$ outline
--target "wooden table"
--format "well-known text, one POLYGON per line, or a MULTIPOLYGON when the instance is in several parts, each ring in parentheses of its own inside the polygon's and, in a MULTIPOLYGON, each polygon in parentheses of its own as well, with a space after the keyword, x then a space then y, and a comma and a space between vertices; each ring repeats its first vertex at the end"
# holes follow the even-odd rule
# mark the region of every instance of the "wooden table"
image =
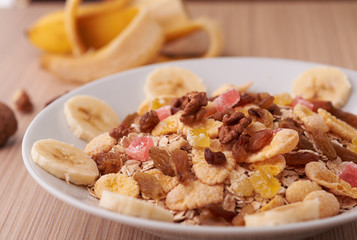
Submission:
MULTIPOLYGON (((21 154, 21 142, 25 131, 31 121, 49 99, 66 91, 77 87, 77 85, 63 82, 41 70, 38 59, 40 52, 29 44, 26 38, 26 27, 42 15, 53 10, 61 8, 61 4, 47 4, 41 3, 22 8, 0 9, 0 101, 10 104, 12 95, 18 88, 25 88, 31 96, 36 110, 30 114, 16 113, 19 124, 19 128, 16 134, 0 152, 0 239, 160 239, 148 233, 88 214, 59 201, 40 187, 27 172, 23 164, 21 154)), ((187 6, 193 16, 207 15, 218 20, 224 28, 225 36, 224 56, 258 56, 297 59, 336 65, 357 70, 357 1, 188 1, 187 6)), ((309 240, 356 239, 357 233, 357 222, 331 229, 309 240)))

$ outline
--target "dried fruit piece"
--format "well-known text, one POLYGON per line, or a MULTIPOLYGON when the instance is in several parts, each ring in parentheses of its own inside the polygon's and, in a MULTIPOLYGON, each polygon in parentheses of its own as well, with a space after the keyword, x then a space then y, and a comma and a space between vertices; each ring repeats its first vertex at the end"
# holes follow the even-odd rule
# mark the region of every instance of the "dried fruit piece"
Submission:
POLYGON ((232 155, 238 164, 239 163, 243 162, 246 158, 248 154, 246 151, 246 147, 245 147, 249 140, 249 137, 245 135, 240 135, 238 139, 234 144, 232 148, 232 155))
POLYGON ((189 177, 189 165, 187 152, 183 150, 179 149, 176 149, 172 151, 170 156, 170 160, 174 165, 175 174, 179 182, 187 182, 189 177))
POLYGON ((166 205, 169 209, 174 210, 183 210, 199 208, 207 205, 212 204, 219 203, 223 201, 223 185, 214 185, 212 186, 205 184, 198 180, 194 181, 190 181, 187 185, 181 184, 178 185, 167 194, 166 201, 166 205))
POLYGON ((231 222, 232 220, 236 215, 237 214, 231 211, 228 211, 222 208, 222 206, 215 204, 208 204, 205 208, 209 210, 212 215, 216 217, 221 217, 225 219, 226 221, 231 222))
POLYGON ((156 169, 152 169, 147 171, 146 172, 146 173, 151 175, 157 178, 157 179, 166 193, 167 193, 172 190, 175 186, 177 186, 179 182, 177 181, 176 177, 171 177, 167 175, 164 175, 160 170, 156 169))
POLYGON ((344 147, 343 147, 336 143, 332 142, 331 143, 335 150, 337 155, 341 158, 342 161, 347 161, 347 162, 351 161, 352 162, 357 163, 357 154, 344 147))
POLYGON ((207 163, 209 164, 218 165, 226 162, 227 161, 225 155, 221 152, 212 152, 209 148, 205 148, 204 153, 204 157, 207 163))
POLYGON ((241 174, 234 170, 230 173, 230 182, 231 184, 229 188, 234 194, 235 195, 241 197, 246 197, 251 196, 254 190, 254 188, 252 184, 250 183, 249 179, 245 174, 241 174))
POLYGON ((170 157, 168 153, 164 150, 157 147, 151 147, 148 153, 151 159, 153 160, 155 167, 162 171, 163 175, 164 174, 172 177, 176 175, 175 174, 174 170, 170 162, 170 157))
POLYGON ((260 212, 268 211, 269 210, 273 209, 277 207, 283 206, 285 204, 284 199, 281 195, 276 195, 269 203, 263 206, 260 210, 260 212))
POLYGON ((336 134, 347 140, 351 141, 354 137, 357 137, 357 130, 353 127, 347 123, 339 119, 338 119, 325 110, 320 108, 319 110, 318 108, 318 113, 323 119, 331 131, 336 134))
POLYGON ((120 153, 114 152, 101 152, 97 154, 92 156, 92 159, 96 162, 98 169, 102 175, 108 174, 111 173, 118 173, 120 170, 122 166, 123 162, 123 157, 120 153))
POLYGON ((188 131, 187 139, 191 146, 196 147, 200 147, 205 148, 210 146, 210 137, 209 137, 207 132, 206 129, 201 129, 193 129, 188 131))
POLYGON ((199 179, 204 183, 211 185, 222 183, 229 175, 235 165, 235 161, 232 157, 230 151, 224 152, 227 160, 225 163, 217 165, 208 164, 204 157, 204 153, 203 149, 195 149, 191 150, 193 155, 192 160, 193 165, 192 168, 198 179, 199 179))
POLYGON ((310 193, 314 191, 321 190, 322 188, 315 182, 313 182, 309 180, 300 180, 293 182, 287 189, 285 195, 286 198, 289 203, 293 203, 301 201, 303 201, 306 196, 310 193))
POLYGON ((170 116, 171 116, 171 107, 169 106, 164 106, 156 110, 156 113, 159 118, 160 122, 161 121, 165 119, 170 116))
POLYGON ((154 144, 152 138, 147 136, 141 136, 143 137, 137 136, 139 137, 135 137, 130 144, 126 149, 126 153, 127 153, 129 157, 139 160, 143 162, 148 160, 149 158, 148 152, 150 148, 154 146, 154 144))
POLYGON ((311 152, 307 151, 297 151, 299 152, 295 152, 285 153, 284 155, 286 162, 287 165, 294 166, 301 165, 305 165, 310 162, 319 160, 319 157, 315 154, 311 152))
POLYGON ((284 106, 288 106, 292 105, 294 100, 290 95, 289 93, 282 93, 274 95, 274 99, 273 103, 279 105, 284 106))
POLYGON ((319 190, 311 192, 304 198, 304 200, 303 201, 316 199, 320 201, 319 210, 319 218, 324 218, 333 216, 338 214, 340 207, 340 205, 337 199, 334 195, 323 190, 319 190))
POLYGON ((289 152, 293 150, 297 144, 299 140, 299 136, 298 134, 295 130, 289 129, 283 129, 278 132, 275 135, 272 140, 270 144, 259 151, 255 153, 249 154, 245 160, 245 162, 250 163, 261 161, 271 158, 277 155, 282 154, 289 152))
POLYGON ((267 110, 263 108, 250 108, 248 111, 249 116, 253 117, 252 118, 252 121, 255 122, 257 121, 263 123, 266 127, 271 128, 273 125, 273 121, 274 119, 272 114, 267 110))
POLYGON ((160 121, 160 120, 156 112, 152 110, 147 112, 140 118, 139 124, 140 122, 140 130, 141 132, 150 133, 160 121))
POLYGON ((313 134, 312 137, 315 144, 318 150, 327 157, 331 160, 335 159, 337 157, 336 152, 334 148, 331 143, 331 141, 326 135, 318 134, 319 135, 313 134))
POLYGON ((248 146, 249 151, 251 152, 255 152, 259 150, 269 144, 273 136, 273 131, 270 129, 265 129, 254 133, 249 139, 248 146))
POLYGON ((280 191, 281 187, 280 183, 277 179, 273 177, 273 174, 266 169, 260 168, 260 169, 254 172, 249 178, 250 182, 253 186, 255 191, 260 194, 263 198, 269 199, 273 197, 280 191))
POLYGON ((111 173, 113 174, 107 174, 100 177, 96 182, 94 187, 94 191, 97 197, 100 198, 103 191, 105 190, 133 197, 137 197, 139 193, 139 187, 136 181, 131 177, 129 177, 123 174, 117 174, 111 173))
POLYGON ((311 110, 313 110, 314 106, 312 103, 305 99, 300 96, 296 96, 294 99, 292 104, 293 108, 297 105, 299 104, 304 106, 311 110))
POLYGON ((137 172, 133 177, 136 182, 138 183, 141 193, 146 197, 151 198, 155 200, 164 198, 166 195, 164 190, 157 178, 147 173, 143 172, 137 172))
POLYGON ((341 173, 339 176, 339 178, 350 184, 353 187, 357 187, 357 164, 356 164, 352 162, 348 162, 350 163, 346 164, 341 173))
POLYGON ((240 99, 240 95, 238 91, 235 89, 233 88, 223 93, 214 100, 213 102, 218 112, 219 110, 220 112, 226 109, 231 108, 238 103, 240 99))

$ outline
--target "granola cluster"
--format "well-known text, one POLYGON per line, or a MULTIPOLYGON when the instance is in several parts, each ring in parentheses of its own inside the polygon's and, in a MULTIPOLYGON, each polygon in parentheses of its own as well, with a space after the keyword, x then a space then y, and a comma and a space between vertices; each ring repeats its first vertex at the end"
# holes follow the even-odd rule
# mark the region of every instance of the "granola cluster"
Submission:
POLYGON ((183 224, 232 226, 256 226, 275 225, 324 218, 339 214, 351 209, 357 205, 357 185, 352 177, 341 177, 347 167, 353 168, 357 164, 356 143, 357 139, 356 116, 335 108, 327 102, 317 101, 309 101, 297 103, 280 101, 280 95, 275 97, 265 93, 234 93, 236 97, 224 96, 229 90, 209 100, 205 92, 191 92, 158 109, 148 109, 142 113, 131 115, 119 126, 103 137, 103 147, 98 147, 98 139, 93 139, 97 148, 93 150, 88 143, 87 151, 97 163, 102 175, 94 187, 94 193, 99 199, 103 189, 142 199, 168 209, 174 216, 174 221, 183 224))

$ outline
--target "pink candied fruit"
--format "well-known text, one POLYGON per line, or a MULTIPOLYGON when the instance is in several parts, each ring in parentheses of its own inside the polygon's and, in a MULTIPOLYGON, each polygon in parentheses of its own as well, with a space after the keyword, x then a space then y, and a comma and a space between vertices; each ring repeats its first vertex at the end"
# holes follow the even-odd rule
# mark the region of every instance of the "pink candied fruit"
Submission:
POLYGON ((154 146, 154 143, 151 137, 145 136, 141 136, 143 137, 135 137, 130 144, 126 149, 126 153, 127 153, 129 157, 139 160, 143 162, 148 160, 149 158, 148 152, 150 148, 154 146))
POLYGON ((298 104, 299 104, 303 105, 311 110, 313 110, 314 106, 313 103, 312 103, 305 99, 300 96, 299 96, 295 97, 295 98, 292 105, 294 107, 298 104))
POLYGON ((339 174, 339 178, 345 181, 351 185, 353 187, 357 187, 357 164, 351 162, 347 164, 340 175, 339 174))
POLYGON ((234 88, 232 88, 222 94, 216 98, 213 102, 217 110, 218 111, 222 111, 224 110, 232 107, 240 101, 240 93, 234 88))
POLYGON ((161 107, 160 108, 156 110, 156 112, 160 120, 161 121, 165 119, 170 116, 171 116, 171 106, 167 106, 169 105, 161 107))

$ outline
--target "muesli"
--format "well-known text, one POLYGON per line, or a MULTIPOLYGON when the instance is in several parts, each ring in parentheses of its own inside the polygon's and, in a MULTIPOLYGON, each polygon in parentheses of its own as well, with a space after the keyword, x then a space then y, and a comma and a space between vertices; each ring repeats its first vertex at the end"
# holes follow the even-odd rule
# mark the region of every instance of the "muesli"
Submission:
POLYGON ((77 96, 66 102, 65 113, 69 125, 77 136, 89 141, 84 151, 54 140, 44 139, 33 144, 32 159, 48 172, 71 183, 87 186, 91 194, 100 200, 99 205, 107 209, 128 215, 183 224, 229 226, 270 226, 330 217, 344 212, 357 206, 357 116, 343 111, 328 101, 298 97, 292 98, 287 92, 273 96, 265 92, 249 92, 250 83, 240 86, 225 84, 213 97, 207 96, 203 82, 196 76, 191 78, 188 70, 169 67, 157 70, 149 76, 146 88, 148 99, 141 104, 136 112, 127 116, 120 124, 109 106, 101 100, 88 96, 77 96), (185 95, 175 95, 174 89, 178 89, 185 95), (171 81, 165 81, 161 72, 171 81), (91 105, 80 103, 90 101, 91 105))

